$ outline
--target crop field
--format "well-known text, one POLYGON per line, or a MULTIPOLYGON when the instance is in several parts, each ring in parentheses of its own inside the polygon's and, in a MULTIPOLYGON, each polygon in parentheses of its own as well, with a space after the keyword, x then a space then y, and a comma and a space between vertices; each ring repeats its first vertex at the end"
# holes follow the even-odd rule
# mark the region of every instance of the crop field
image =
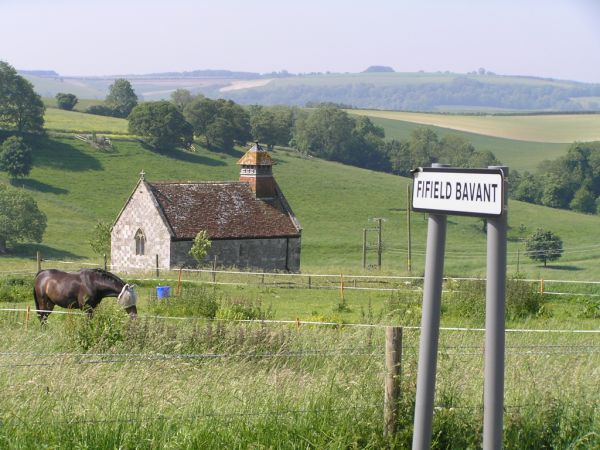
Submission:
POLYGON ((434 126, 499 138, 545 143, 571 143, 575 141, 589 141, 600 140, 600 114, 515 115, 464 115, 365 110, 349 110, 352 114, 357 114, 434 126))
MULTIPOLYGON (((375 303, 382 313, 373 313, 368 305, 361 317, 362 326, 275 322, 268 318, 285 315, 285 302, 267 306, 253 298, 255 294, 238 288, 184 285, 182 296, 160 301, 150 295, 154 281, 140 281, 140 316, 134 322, 127 318, 110 298, 104 301, 91 320, 75 312, 51 315, 47 326, 42 328, 33 316, 28 322, 21 303, 0 303, 0 331, 4 338, 0 343, 0 445, 4 448, 68 447, 115 448, 279 447, 285 441, 287 448, 409 448, 411 442, 419 332, 419 308, 414 295, 407 291, 375 303), (384 325, 403 326, 398 434, 383 436, 384 325)), ((504 449, 565 448, 587 449, 600 445, 599 383, 600 345, 598 333, 573 333, 565 329, 555 332, 509 331, 506 336, 504 449)), ((469 298, 446 296, 439 350, 432 448, 481 447, 483 371, 483 333, 475 329, 451 329, 469 298)), ((275 294, 297 290, 262 288, 275 294)), ((302 295, 294 301, 306 303, 302 295)), ((520 319, 520 327, 531 325, 520 319)), ((352 300, 346 308, 356 308, 352 300)))
POLYGON ((569 144, 546 143, 515 140, 489 136, 433 126, 429 126, 407 121, 371 117, 374 123, 384 128, 387 139, 408 140, 412 132, 416 129, 425 127, 430 128, 441 138, 448 135, 460 136, 470 143, 479 151, 490 151, 504 164, 513 170, 535 172, 542 161, 555 159, 566 154, 569 144))

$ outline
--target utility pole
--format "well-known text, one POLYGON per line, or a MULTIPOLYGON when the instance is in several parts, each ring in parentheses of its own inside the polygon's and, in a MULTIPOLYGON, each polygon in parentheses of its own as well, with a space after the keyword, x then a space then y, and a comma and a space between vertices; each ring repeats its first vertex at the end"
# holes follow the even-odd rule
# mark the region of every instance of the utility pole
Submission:
POLYGON ((366 269, 367 251, 367 230, 365 227, 363 230, 363 261, 362 259, 363 270, 366 269))
POLYGON ((373 220, 377 221, 378 225, 377 229, 378 233, 377 242, 378 265, 378 269, 380 270, 382 265, 382 249, 383 245, 382 240, 382 223, 384 219, 382 218, 374 218, 373 220))

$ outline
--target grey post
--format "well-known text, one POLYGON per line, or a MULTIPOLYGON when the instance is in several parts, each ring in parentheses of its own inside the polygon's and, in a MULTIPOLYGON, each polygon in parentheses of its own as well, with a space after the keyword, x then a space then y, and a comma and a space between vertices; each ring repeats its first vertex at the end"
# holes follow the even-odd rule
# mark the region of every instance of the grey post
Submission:
MULTIPOLYGON (((431 442, 432 424, 437 358, 441 309, 441 301, 445 244, 447 223, 447 215, 430 214, 428 221, 428 226, 424 283, 421 329, 419 349, 416 398, 412 450, 429 450, 431 442)), ((432 167, 443 167, 445 166, 433 163, 432 167)))
POLYGON ((489 166, 489 168, 499 168, 503 171, 504 187, 503 212, 501 216, 488 219, 487 228, 487 262, 485 348, 484 377, 484 413, 483 446, 485 450, 502 449, 503 433, 504 362, 505 350, 505 300, 507 236, 507 187, 508 167, 489 166))

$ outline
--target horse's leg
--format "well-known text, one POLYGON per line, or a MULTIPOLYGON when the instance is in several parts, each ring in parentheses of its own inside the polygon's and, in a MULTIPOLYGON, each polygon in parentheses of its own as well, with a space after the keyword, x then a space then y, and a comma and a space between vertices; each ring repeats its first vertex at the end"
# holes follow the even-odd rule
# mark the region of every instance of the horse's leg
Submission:
POLYGON ((54 308, 54 303, 53 303, 43 296, 43 302, 40 302, 40 309, 43 311, 38 311, 39 318, 41 322, 44 326, 47 322, 48 317, 54 308))

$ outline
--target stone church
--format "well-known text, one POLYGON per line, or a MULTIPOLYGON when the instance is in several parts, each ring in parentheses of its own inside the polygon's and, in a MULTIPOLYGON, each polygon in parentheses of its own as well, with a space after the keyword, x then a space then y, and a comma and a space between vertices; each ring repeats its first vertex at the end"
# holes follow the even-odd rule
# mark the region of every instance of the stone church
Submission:
POLYGON ((215 262, 222 267, 250 268, 271 271, 283 271, 296 272, 300 271, 301 227, 274 178, 272 171, 273 161, 269 153, 256 143, 238 162, 241 168, 239 182, 148 182, 143 174, 114 222, 111 233, 111 248, 112 270, 120 272, 152 271, 157 265, 162 268, 196 267, 197 263, 189 253, 194 237, 201 231, 206 231, 212 244, 204 262, 215 262))

